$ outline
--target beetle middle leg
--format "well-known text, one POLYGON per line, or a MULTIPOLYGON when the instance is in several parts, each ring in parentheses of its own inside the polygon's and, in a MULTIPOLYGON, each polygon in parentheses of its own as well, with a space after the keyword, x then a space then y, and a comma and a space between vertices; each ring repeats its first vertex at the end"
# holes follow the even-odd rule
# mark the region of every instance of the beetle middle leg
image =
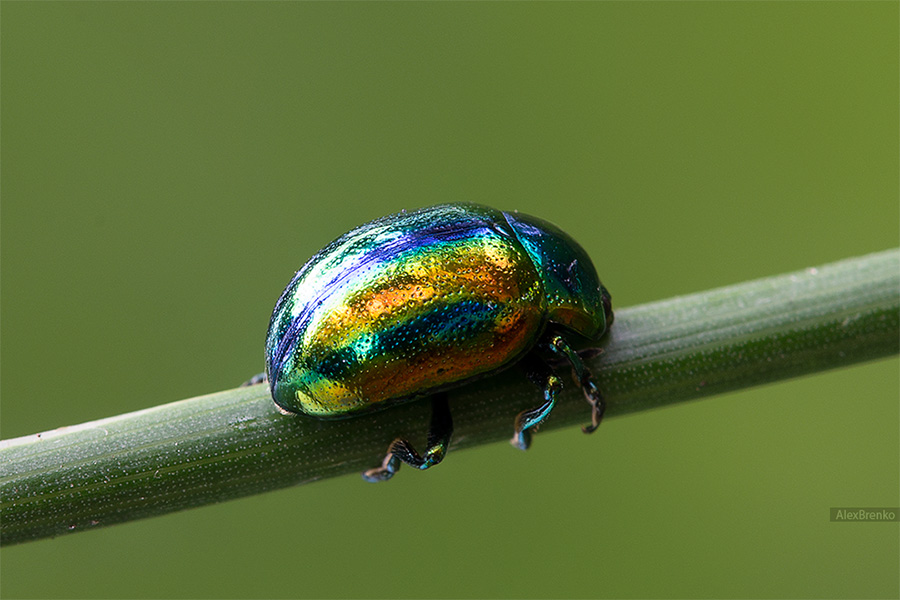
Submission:
POLYGON ((526 374, 531 381, 540 387, 543 391, 545 401, 541 406, 519 413, 515 420, 514 434, 510 442, 515 447, 522 450, 526 450, 530 447, 532 433, 531 429, 541 423, 549 414, 555 405, 557 395, 563 386, 561 381, 546 362, 541 359, 535 352, 531 352, 526 357, 523 364, 526 374))
POLYGON ((361 476, 368 482, 384 481, 391 478, 400 467, 401 461, 421 470, 427 469, 441 462, 445 455, 449 444, 453 429, 452 417, 449 406, 447 393, 439 393, 432 396, 432 415, 427 440, 427 448, 423 456, 416 451, 409 441, 402 438, 395 439, 390 445, 381 467, 367 470, 361 476))

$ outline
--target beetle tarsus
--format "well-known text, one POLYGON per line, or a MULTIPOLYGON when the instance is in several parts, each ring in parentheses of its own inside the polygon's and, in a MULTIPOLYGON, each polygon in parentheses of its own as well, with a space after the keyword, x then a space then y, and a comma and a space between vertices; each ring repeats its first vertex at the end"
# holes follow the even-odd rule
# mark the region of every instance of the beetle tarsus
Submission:
POLYGON ((605 411, 606 405, 605 401, 599 391, 598 389, 597 392, 598 396, 595 401, 591 401, 592 407, 592 424, 582 427, 582 431, 586 434, 593 433, 599 426, 602 420, 605 411))
POLYGON ((440 463, 445 456, 453 430, 453 424, 447 394, 440 393, 432 396, 432 413, 427 442, 427 449, 423 456, 418 453, 409 441, 402 438, 395 439, 390 445, 387 453, 380 467, 365 471, 362 475, 367 482, 378 482, 390 479, 399 469, 402 461, 420 470, 425 470, 440 463))
POLYGON ((385 458, 381 467, 368 470, 362 473, 362 478, 368 482, 374 483, 388 480, 394 475, 399 468, 399 461, 395 456, 388 454, 385 458))
POLYGON ((582 387, 586 397, 592 408, 592 421, 590 425, 582 426, 582 431, 587 434, 593 433, 597 429, 601 422, 606 408, 606 402, 599 388, 594 383, 589 372, 585 367, 583 376, 587 378, 582 381, 582 387))

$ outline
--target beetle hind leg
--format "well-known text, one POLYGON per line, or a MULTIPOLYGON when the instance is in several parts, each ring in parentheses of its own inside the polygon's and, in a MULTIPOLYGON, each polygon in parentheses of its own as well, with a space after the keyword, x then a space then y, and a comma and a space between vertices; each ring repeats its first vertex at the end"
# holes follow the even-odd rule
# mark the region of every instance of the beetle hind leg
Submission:
POLYGON ((432 396, 432 412, 427 441, 427 449, 423 456, 416 451, 409 441, 402 438, 395 439, 390 445, 387 453, 380 467, 363 471, 362 478, 369 482, 384 481, 390 479, 404 462, 420 470, 424 470, 440 463, 445 456, 453 430, 452 416, 450 411, 447 394, 441 393, 432 396))

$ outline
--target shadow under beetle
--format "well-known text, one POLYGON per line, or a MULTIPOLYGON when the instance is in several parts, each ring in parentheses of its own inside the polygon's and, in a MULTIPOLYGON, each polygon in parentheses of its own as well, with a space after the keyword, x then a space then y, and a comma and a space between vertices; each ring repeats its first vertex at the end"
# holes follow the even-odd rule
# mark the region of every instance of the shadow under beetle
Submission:
POLYGON ((543 404, 516 416, 511 444, 523 450, 530 446, 531 430, 550 414, 562 385, 554 366, 567 361, 592 408, 591 424, 583 428, 586 434, 597 429, 606 405, 585 364, 566 339, 571 333, 597 342, 613 322, 610 295, 600 282, 589 256, 570 236, 548 222, 525 214, 503 212, 474 203, 442 205, 389 215, 352 229, 312 257, 288 284, 273 310, 266 341, 266 375, 274 401, 283 412, 323 418, 343 418, 432 395, 432 415, 425 453, 420 455, 406 439, 392 441, 382 465, 362 473, 367 482, 390 479, 403 462, 424 470, 442 461, 454 427, 445 391, 521 362, 529 378, 543 390, 543 404))

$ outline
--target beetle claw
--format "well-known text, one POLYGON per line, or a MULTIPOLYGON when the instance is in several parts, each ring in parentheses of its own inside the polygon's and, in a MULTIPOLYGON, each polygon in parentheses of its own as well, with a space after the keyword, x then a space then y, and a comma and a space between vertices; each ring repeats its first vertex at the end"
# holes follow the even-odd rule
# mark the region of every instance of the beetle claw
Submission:
POLYGON ((582 431, 586 434, 593 433, 599 426, 602 420, 605 411, 606 405, 602 395, 597 388, 593 388, 596 392, 596 396, 591 398, 592 412, 592 424, 582 427, 582 431))
POLYGON ((528 429, 519 431, 518 428, 510 440, 510 444, 517 449, 525 451, 529 449, 531 442, 531 433, 528 429))
POLYGON ((397 442, 402 442, 402 440, 395 440, 391 445, 388 453, 385 457, 380 467, 367 470, 362 473, 362 476, 365 481, 372 483, 389 480, 396 472, 400 466, 400 461, 397 456, 392 452, 397 442))
POLYGON ((394 475, 394 471, 392 471, 383 467, 370 469, 362 473, 362 476, 364 480, 371 483, 375 483, 388 480, 394 475))

